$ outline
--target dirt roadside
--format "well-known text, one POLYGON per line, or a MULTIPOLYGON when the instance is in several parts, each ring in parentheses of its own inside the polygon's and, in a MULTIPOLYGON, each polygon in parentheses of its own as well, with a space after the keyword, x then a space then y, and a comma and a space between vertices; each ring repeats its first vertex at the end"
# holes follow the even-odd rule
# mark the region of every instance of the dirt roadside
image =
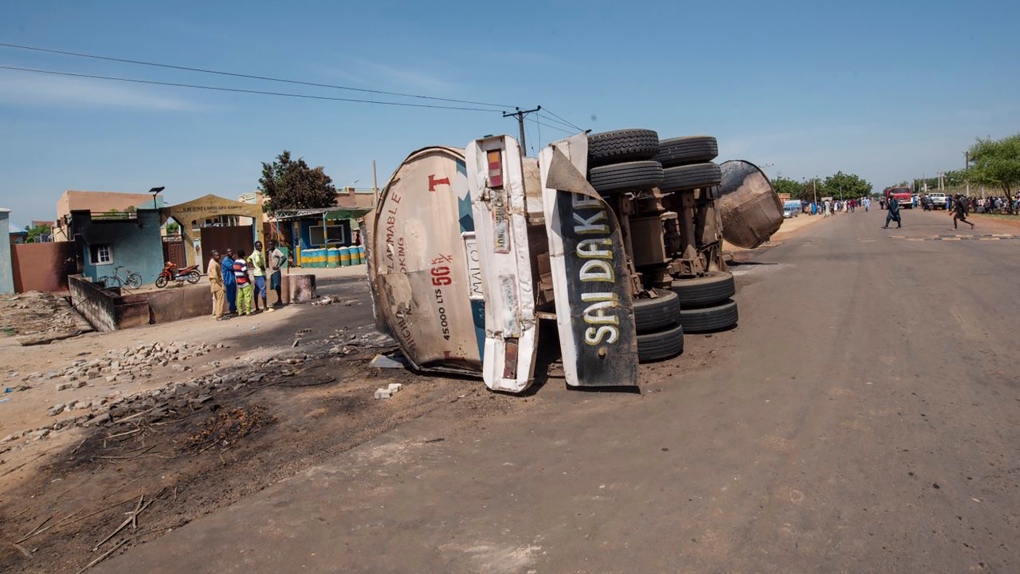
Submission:
MULTIPOLYGON (((447 427, 481 426, 491 416, 525 416, 543 406, 541 383, 529 397, 490 394, 478 380, 420 376, 401 369, 370 368, 373 357, 396 347, 374 329, 366 279, 349 271, 317 270, 320 295, 331 297, 328 306, 296 305, 277 311, 218 323, 206 317, 113 333, 93 333, 36 347, 22 347, 0 338, 0 377, 8 388, 28 387, 1 395, 9 401, 0 404, 0 467, 0 571, 75 572, 97 559, 149 541, 436 409, 447 427), (72 375, 86 384, 65 389, 68 369, 106 369, 119 360, 119 374, 72 375), (391 400, 374 400, 373 390, 395 383, 403 387, 391 400), (155 358, 154 364, 131 365, 139 356, 155 358)), ((720 338, 691 337, 684 355, 674 360, 640 367, 642 386, 651 388, 665 377, 701 369, 719 360, 720 338)), ((541 376, 562 389, 555 367, 543 366, 541 376)), ((449 428, 436 428, 436 437, 449 433, 449 428)), ((584 408, 600 408, 597 400, 584 408)))

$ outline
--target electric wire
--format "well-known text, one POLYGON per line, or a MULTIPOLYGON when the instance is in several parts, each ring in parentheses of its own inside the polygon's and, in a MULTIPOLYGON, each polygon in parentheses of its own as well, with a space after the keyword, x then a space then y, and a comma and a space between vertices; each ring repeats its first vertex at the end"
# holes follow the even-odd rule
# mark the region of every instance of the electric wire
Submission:
POLYGON ((575 127, 560 121, 548 116, 542 115, 540 111, 537 115, 548 122, 551 122, 565 128, 569 128, 574 134, 578 131, 584 131, 575 128, 575 127))
POLYGON ((538 123, 537 118, 533 118, 536 124, 537 133, 538 133, 539 147, 541 150, 542 146, 541 127, 542 126, 538 123))
POLYGON ((318 100, 383 105, 389 106, 485 112, 492 113, 498 110, 474 107, 384 101, 303 94, 211 86, 173 82, 169 82, 87 74, 0 65, 0 69, 43 74, 134 83, 237 93, 318 100))
POLYGON ((168 64, 90 54, 7 43, 0 43, 0 47, 17 49, 84 58, 155 67, 249 79, 293 84, 384 95, 398 97, 403 97, 491 107, 508 108, 513 106, 502 104, 428 96, 345 86, 247 74, 168 64))
POLYGON ((578 132, 565 129, 558 126, 541 122, 540 123, 537 119, 533 120, 540 125, 551 129, 555 129, 567 134, 572 135, 578 132))
POLYGON ((547 108, 543 108, 543 110, 562 122, 567 125, 579 131, 585 131, 585 130, 570 122, 561 117, 553 112, 547 108))

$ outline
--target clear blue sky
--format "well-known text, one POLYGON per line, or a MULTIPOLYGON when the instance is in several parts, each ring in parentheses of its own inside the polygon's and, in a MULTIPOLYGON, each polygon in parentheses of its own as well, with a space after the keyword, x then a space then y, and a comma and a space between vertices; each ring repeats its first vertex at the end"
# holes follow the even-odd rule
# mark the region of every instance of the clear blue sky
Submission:
MULTIPOLYGON (((79 2, 38 0, 4 3, 0 42, 364 88, 529 107, 539 104, 575 124, 598 131, 632 127, 655 128, 662 137, 705 133, 719 137, 721 159, 746 159, 768 168, 768 173, 799 179, 841 171, 859 174, 877 187, 963 165, 963 152, 978 136, 1002 137, 1020 131, 1020 7, 1018 2, 753 2, 622 2, 287 2, 79 2)), ((420 109, 223 93, 0 70, 0 206, 11 208, 14 222, 54 218, 57 198, 67 189, 143 192, 162 184, 168 203, 181 202, 209 193, 230 197, 256 189, 261 166, 285 149, 325 168, 337 186, 371 187, 373 159, 377 161, 380 187, 407 154, 426 145, 462 145, 489 133, 516 133, 516 123, 498 113, 420 109)), ((0 65, 240 88, 359 98, 366 94, 215 76, 0 48, 0 65)), ((568 135, 529 121, 528 148, 568 135)))

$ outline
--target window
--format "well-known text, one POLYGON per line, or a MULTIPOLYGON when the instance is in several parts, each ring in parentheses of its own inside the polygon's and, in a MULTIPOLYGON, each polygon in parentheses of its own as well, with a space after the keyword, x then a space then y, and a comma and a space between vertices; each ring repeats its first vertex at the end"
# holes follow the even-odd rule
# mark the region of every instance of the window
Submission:
POLYGON ((112 254, 112 247, 108 244, 94 244, 89 246, 90 260, 91 264, 96 265, 108 265, 113 263, 112 254))
POLYGON ((322 226, 314 226, 309 228, 310 236, 310 244, 314 246, 335 245, 346 243, 348 236, 347 229, 349 228, 345 221, 338 224, 327 225, 325 237, 322 226))

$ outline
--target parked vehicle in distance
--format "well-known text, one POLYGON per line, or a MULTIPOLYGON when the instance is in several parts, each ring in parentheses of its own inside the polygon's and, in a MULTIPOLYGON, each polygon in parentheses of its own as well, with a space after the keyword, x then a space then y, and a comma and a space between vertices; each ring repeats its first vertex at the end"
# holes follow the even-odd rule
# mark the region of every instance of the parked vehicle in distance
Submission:
POLYGON ((948 199, 945 193, 929 193, 928 196, 931 202, 932 209, 941 209, 945 210, 948 206, 948 199))
POLYGON ((163 269, 155 281, 156 288, 164 288, 171 282, 183 283, 185 281, 191 284, 197 283, 201 277, 201 272, 196 265, 183 268, 179 268, 174 262, 166 261, 163 269))
POLYGON ((883 207, 888 210, 888 199, 890 196, 895 197, 898 201, 901 209, 911 209, 914 205, 913 196, 910 187, 889 187, 884 190, 883 195, 885 199, 883 207))
POLYGON ((788 200, 784 202, 783 211, 783 218, 790 218, 798 216, 803 210, 803 203, 799 200, 788 200))
POLYGON ((97 282, 101 283, 106 287, 125 287, 129 289, 138 289, 142 284, 142 278, 140 274, 132 271, 123 266, 115 266, 113 275, 98 277, 97 282), (120 272, 123 268, 124 272, 120 272))

